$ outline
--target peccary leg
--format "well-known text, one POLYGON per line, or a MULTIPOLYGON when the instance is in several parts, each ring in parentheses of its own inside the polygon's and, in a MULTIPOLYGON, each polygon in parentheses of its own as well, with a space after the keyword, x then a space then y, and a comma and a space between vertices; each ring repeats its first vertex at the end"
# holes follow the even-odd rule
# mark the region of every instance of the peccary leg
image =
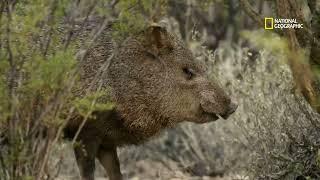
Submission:
POLYGON ((76 146, 74 149, 75 155, 80 172, 82 180, 94 180, 95 163, 95 159, 97 151, 97 143, 86 143, 82 142, 81 144, 76 146))
POLYGON ((119 160, 117 154, 116 147, 108 148, 108 149, 100 147, 98 151, 98 158, 100 162, 106 170, 110 180, 122 180, 122 173, 121 175, 119 160))

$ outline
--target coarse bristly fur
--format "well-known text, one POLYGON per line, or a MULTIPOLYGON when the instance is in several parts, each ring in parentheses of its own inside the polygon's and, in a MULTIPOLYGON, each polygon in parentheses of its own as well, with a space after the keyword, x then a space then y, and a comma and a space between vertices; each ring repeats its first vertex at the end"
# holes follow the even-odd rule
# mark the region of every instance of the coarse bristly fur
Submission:
MULTIPOLYGON (((116 49, 112 46, 109 29, 104 30, 94 47, 90 49, 85 59, 81 64, 81 89, 74 93, 80 96, 88 88, 98 89, 100 86, 102 90, 110 89, 108 93, 115 106, 113 110, 93 113, 94 119, 89 119, 81 130, 77 139, 80 145, 75 147, 75 154, 82 178, 88 180, 94 179, 94 161, 97 157, 106 170, 111 180, 122 180, 116 148, 123 145, 139 144, 158 134, 164 129, 183 121, 188 121, 198 123, 204 123, 217 120, 219 116, 226 118, 236 110, 236 106, 217 84, 208 79, 204 67, 195 61, 191 52, 176 36, 170 33, 162 26, 153 24, 137 35, 128 38, 116 49), (100 74, 97 74, 109 59, 108 68, 100 74), (95 76, 99 76, 99 81, 93 83, 95 76)), ((79 116, 68 124, 65 130, 66 136, 73 137, 83 119, 79 116)))

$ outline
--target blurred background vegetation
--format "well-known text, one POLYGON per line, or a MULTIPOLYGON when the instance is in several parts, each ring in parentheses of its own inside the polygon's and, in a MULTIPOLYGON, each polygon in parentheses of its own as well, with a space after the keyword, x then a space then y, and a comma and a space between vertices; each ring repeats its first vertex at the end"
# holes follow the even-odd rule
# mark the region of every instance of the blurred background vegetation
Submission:
MULTIPOLYGON (((320 179, 320 103, 320 0, 84 0, 80 1, 56 0, 1 0, 0 7, 0 179, 79 179, 73 155, 70 151, 72 144, 62 140, 62 129, 75 111, 88 118, 93 110, 112 108, 112 103, 100 103, 95 100, 103 95, 100 91, 88 89, 85 96, 75 98, 71 90, 79 86, 78 65, 85 56, 88 49, 93 46, 101 28, 108 26, 113 27, 113 38, 118 44, 128 36, 135 34, 153 22, 164 22, 169 30, 176 33, 191 48, 197 60, 206 62, 211 77, 219 80, 224 87, 238 101, 239 109, 231 119, 203 125, 183 124, 177 128, 165 132, 161 138, 140 147, 133 147, 121 150, 120 157, 126 177, 136 179, 215 179, 221 175, 221 179, 320 179), (294 18, 305 25, 303 29, 286 29, 264 30, 264 17, 285 18, 294 18), (99 20, 99 26, 92 29, 89 37, 83 37, 77 33, 88 21, 95 18, 99 20), (83 43, 79 44, 80 36, 83 43)), ((96 176, 103 176, 104 172, 100 171, 96 176)))

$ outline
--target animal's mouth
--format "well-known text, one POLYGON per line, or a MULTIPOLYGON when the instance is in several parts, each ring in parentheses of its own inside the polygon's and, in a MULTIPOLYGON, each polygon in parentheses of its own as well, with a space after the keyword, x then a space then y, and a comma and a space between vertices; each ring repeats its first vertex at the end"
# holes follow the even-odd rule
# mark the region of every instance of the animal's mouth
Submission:
POLYGON ((203 111, 203 114, 206 116, 208 116, 212 118, 212 121, 219 119, 222 119, 227 120, 228 118, 231 114, 227 114, 219 115, 221 114, 210 113, 203 111))
POLYGON ((226 120, 234 111, 233 112, 229 112, 224 114, 218 114, 204 111, 203 109, 202 111, 202 115, 206 117, 205 119, 207 120, 204 122, 216 121, 214 120, 222 119, 226 120))
POLYGON ((209 116, 214 120, 215 120, 219 119, 219 115, 218 115, 214 113, 203 112, 203 114, 207 115, 205 116, 209 116))
POLYGON ((222 113, 218 113, 207 111, 201 105, 200 108, 200 114, 201 118, 198 118, 198 120, 192 122, 201 123, 205 123, 215 121, 219 119, 228 119, 229 116, 234 113, 237 108, 237 106, 238 105, 230 103, 229 107, 226 112, 222 113))
MULTIPOLYGON (((227 110, 225 112, 221 113, 217 113, 211 112, 209 110, 209 112, 204 109, 206 108, 201 107, 201 110, 203 115, 209 117, 207 116, 211 117, 212 121, 215 120, 219 119, 219 118, 227 120, 229 116, 235 112, 238 106, 236 104, 232 103, 231 102, 228 106, 227 110)), ((208 119, 207 117, 206 119, 208 119)))
POLYGON ((199 123, 202 123, 211 122, 219 119, 219 116, 214 113, 207 113, 209 112, 202 111, 202 116, 204 117, 202 121, 199 123))

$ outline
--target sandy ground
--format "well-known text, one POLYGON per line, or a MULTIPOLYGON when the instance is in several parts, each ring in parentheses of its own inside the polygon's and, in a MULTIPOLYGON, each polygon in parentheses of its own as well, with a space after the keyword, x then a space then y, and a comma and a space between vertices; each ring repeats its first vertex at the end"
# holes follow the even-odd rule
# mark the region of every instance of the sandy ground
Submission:
MULTIPOLYGON (((187 173, 183 172, 178 169, 173 169, 165 166, 159 162, 150 161, 146 160, 141 160, 143 161, 136 162, 134 166, 127 167, 122 170, 124 175, 125 180, 250 180, 244 176, 236 175, 227 175, 222 177, 218 176, 217 177, 201 176, 203 177, 197 176, 193 176, 187 173)), ((96 175, 96 180, 108 180, 108 178, 105 178, 106 174, 98 164, 96 175)), ((74 180, 79 179, 78 171, 70 176, 66 175, 61 176, 56 180, 74 180)))

